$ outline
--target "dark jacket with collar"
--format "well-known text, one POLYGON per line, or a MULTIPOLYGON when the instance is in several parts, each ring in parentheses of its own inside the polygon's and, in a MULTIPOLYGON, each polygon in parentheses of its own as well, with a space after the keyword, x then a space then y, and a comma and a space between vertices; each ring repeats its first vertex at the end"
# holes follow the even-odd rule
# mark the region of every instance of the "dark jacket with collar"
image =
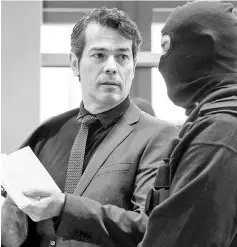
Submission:
POLYGON ((143 240, 139 247, 151 247, 155 246, 170 247, 225 247, 229 246, 233 247, 237 246, 237 152, 237 87, 232 87, 221 89, 211 94, 207 97, 194 109, 181 130, 178 138, 173 141, 167 151, 166 157, 158 170, 154 186, 147 200, 147 212, 151 214, 148 223, 148 227, 143 240))
MULTIPOLYGON (((153 183, 157 169, 163 158, 166 149, 170 141, 177 133, 177 129, 166 122, 157 119, 139 110, 132 102, 127 110, 96 150, 89 162, 86 169, 73 194, 67 195, 65 206, 55 235, 53 229, 53 224, 51 220, 42 221, 36 224, 30 220, 7 199, 2 207, 2 242, 6 247, 19 245, 24 242, 23 246, 41 246, 45 247, 56 242, 56 246, 66 246, 70 247, 85 246, 102 246, 106 247, 119 246, 136 246, 141 240, 145 231, 147 220, 144 210, 146 195, 153 183), (72 240, 63 243, 61 237, 72 240), (25 236, 28 229, 28 237, 25 236)), ((66 161, 57 159, 56 153, 60 151, 60 145, 56 148, 55 143, 61 142, 63 146, 71 139, 70 134, 62 136, 63 129, 69 119, 79 113, 75 110, 54 118, 37 128, 28 140, 27 144, 31 146, 36 154, 57 183, 60 172, 66 161)))

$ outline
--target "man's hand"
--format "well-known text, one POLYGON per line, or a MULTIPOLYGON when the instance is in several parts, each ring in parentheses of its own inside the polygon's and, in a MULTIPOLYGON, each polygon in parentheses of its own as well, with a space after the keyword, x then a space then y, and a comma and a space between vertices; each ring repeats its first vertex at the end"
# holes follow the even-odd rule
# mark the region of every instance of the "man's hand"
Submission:
POLYGON ((38 198, 38 201, 34 202, 27 206, 22 209, 32 220, 37 222, 43 220, 54 217, 54 216, 58 216, 61 210, 65 200, 65 194, 64 194, 60 192, 51 191, 47 191, 36 189, 28 189, 23 191, 23 195, 34 198, 38 198))

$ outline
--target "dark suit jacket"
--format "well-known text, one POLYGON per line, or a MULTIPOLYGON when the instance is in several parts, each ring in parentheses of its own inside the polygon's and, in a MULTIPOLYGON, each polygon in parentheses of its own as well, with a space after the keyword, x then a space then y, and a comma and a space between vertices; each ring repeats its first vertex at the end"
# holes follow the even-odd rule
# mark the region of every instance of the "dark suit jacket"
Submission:
MULTIPOLYGON (((106 247, 121 246, 136 246, 141 240, 145 231, 147 221, 147 217, 144 212, 144 206, 147 192, 153 184, 156 171, 167 147, 170 141, 177 133, 177 129, 166 122, 157 119, 141 111, 131 102, 130 106, 118 122, 99 146, 89 162, 87 167, 73 194, 67 195, 64 209, 58 226, 56 230, 57 237, 54 233, 51 219, 35 223, 30 220, 7 200, 3 207, 2 222, 3 231, 2 235, 3 243, 7 243, 7 246, 16 246, 24 240, 26 235, 26 231, 21 229, 27 229, 26 224, 29 224, 28 228, 29 232, 25 242, 24 246, 49 246, 50 241, 55 241, 58 246, 96 246, 92 244, 106 247), (18 214, 18 219, 12 219, 10 214, 14 215, 18 214), (58 236, 71 240, 64 242, 58 236), (19 230, 14 232, 14 227, 19 230)), ((54 160, 55 154, 61 150, 57 148, 52 152, 47 153, 47 147, 54 145, 55 140, 67 141, 60 134, 63 125, 59 128, 60 130, 48 139, 41 135, 39 129, 54 128, 56 124, 52 124, 54 120, 50 120, 37 129, 31 137, 27 140, 26 145, 30 145, 32 138, 39 140, 34 151, 56 182, 60 168, 57 173, 52 167, 57 167, 59 160, 54 160)), ((67 119, 78 113, 78 110, 67 113, 67 119)), ((65 118, 65 114, 57 118, 58 120, 65 118)))

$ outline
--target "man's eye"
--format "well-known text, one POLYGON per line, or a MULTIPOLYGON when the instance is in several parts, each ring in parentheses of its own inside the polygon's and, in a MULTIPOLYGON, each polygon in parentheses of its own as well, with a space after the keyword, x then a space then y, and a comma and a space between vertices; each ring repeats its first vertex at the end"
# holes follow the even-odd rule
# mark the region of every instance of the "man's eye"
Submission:
POLYGON ((125 60, 129 58, 128 55, 124 54, 121 54, 117 57, 121 60, 125 60))
POLYGON ((92 55, 94 56, 92 57, 98 58, 96 59, 100 59, 104 58, 104 54, 102 53, 96 53, 92 55))

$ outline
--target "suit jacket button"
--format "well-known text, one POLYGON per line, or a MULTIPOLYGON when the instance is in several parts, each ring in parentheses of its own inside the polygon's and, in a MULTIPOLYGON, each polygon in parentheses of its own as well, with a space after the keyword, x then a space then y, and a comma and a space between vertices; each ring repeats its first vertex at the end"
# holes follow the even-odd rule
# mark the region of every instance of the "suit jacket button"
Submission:
POLYGON ((50 244, 50 246, 55 246, 55 241, 51 241, 50 244))

